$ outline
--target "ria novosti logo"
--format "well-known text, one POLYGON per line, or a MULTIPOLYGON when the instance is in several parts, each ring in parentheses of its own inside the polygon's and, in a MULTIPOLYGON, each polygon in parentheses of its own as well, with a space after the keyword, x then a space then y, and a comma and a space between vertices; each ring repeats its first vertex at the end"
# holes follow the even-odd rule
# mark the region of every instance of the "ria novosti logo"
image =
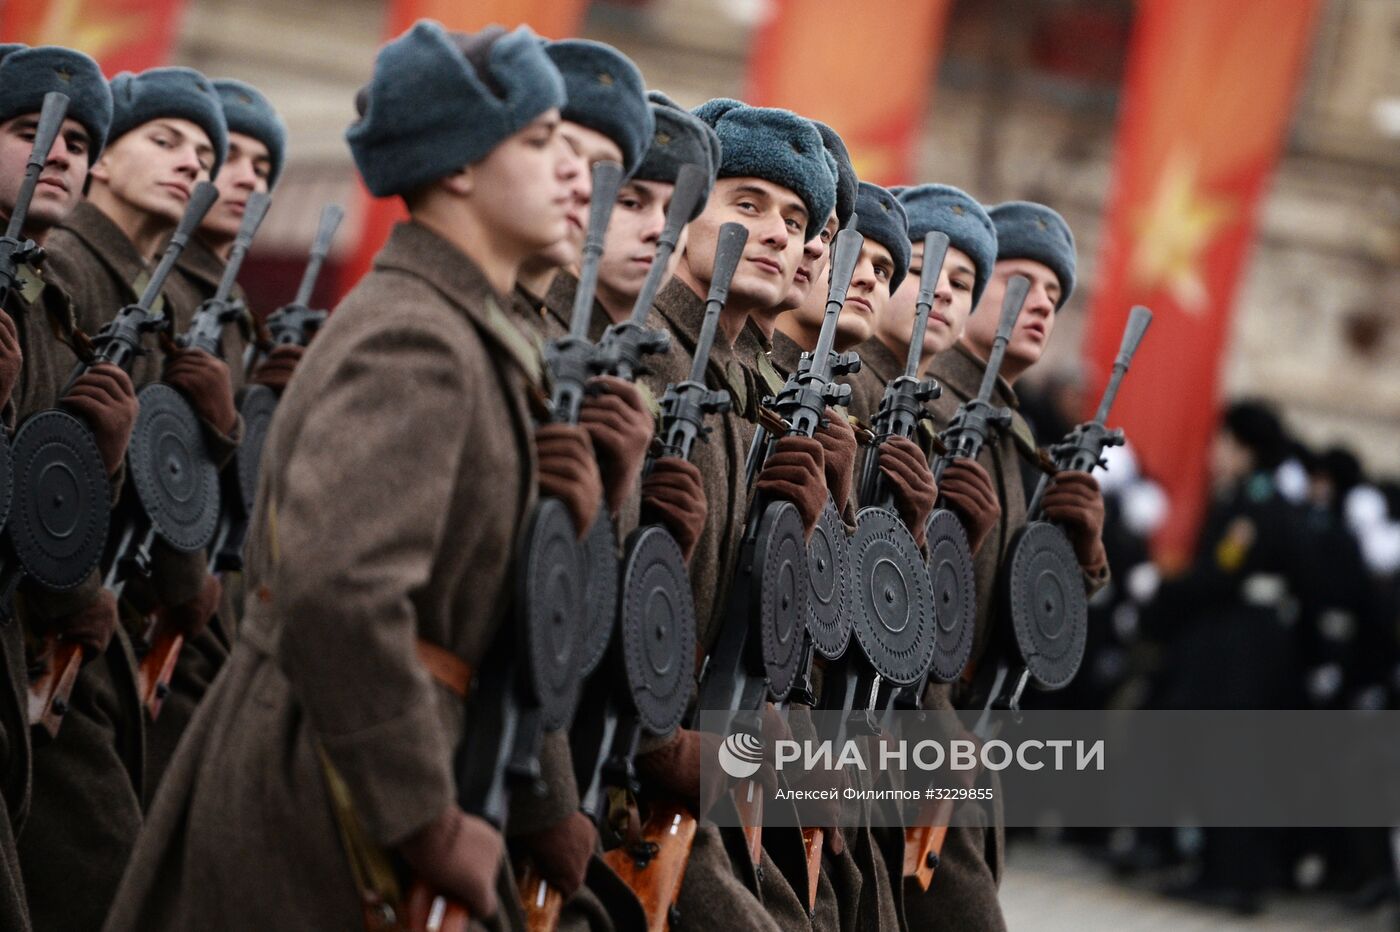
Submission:
POLYGON ((724 773, 735 779, 747 779, 757 773, 763 763, 763 742, 753 735, 741 732, 729 735, 720 745, 718 751, 719 764, 724 773))

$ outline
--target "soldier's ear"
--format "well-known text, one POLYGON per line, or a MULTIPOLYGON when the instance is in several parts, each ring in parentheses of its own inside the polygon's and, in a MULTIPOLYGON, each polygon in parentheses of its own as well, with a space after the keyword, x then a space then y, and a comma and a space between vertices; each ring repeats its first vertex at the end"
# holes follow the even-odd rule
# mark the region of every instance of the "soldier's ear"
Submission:
POLYGON ((467 165, 441 179, 439 183, 452 194, 463 197, 472 195, 475 188, 475 174, 473 165, 467 165))
POLYGON ((91 165, 85 185, 89 190, 94 179, 105 184, 110 184, 111 176, 108 149, 101 154, 95 163, 91 165))

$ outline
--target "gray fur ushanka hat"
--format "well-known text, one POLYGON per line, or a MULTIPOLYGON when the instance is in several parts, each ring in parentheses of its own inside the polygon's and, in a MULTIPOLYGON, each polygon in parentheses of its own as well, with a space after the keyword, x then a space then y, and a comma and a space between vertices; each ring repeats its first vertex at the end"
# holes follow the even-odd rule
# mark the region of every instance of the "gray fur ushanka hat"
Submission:
POLYGON ((1042 204, 1024 201, 1012 201, 996 205, 987 211, 996 229, 998 240, 997 259, 1001 260, 1022 258, 1040 262, 1055 272, 1061 286, 1061 294, 1057 309, 1063 306, 1073 291, 1075 282, 1076 256, 1073 235, 1067 223, 1059 213, 1042 204))
POLYGON ((210 81, 197 70, 181 67, 163 67, 149 69, 140 73, 123 72, 112 79, 110 84, 113 103, 113 117, 108 137, 109 142, 114 141, 137 127, 161 118, 187 119, 205 131, 214 150, 214 162, 210 171, 211 179, 216 177, 227 153, 227 127, 222 105, 210 81))
POLYGON ((228 130, 257 139, 268 148, 271 166, 268 182, 270 188, 275 185, 284 164, 286 143, 286 127, 279 115, 265 96, 251 85, 232 79, 217 79, 213 84, 222 105, 228 130))
POLYGON ((653 137, 654 120, 641 73, 630 59, 611 46, 589 40, 569 39, 545 43, 545 53, 558 69, 564 81, 566 97, 561 113, 563 118, 603 134, 617 143, 622 152, 624 171, 630 175, 636 169, 653 137))
POLYGON ((804 241, 810 240, 822 230, 836 203, 836 164, 812 122, 788 110, 751 107, 731 99, 715 99, 696 108, 691 112, 713 127, 720 141, 722 150, 718 177, 752 177, 762 179, 790 190, 802 200, 808 212, 804 241))
POLYGON ((681 109, 659 92, 651 92, 650 97, 656 132, 651 143, 632 177, 638 180, 675 184, 682 165, 695 163, 705 171, 709 180, 703 196, 698 201, 691 221, 703 210, 709 193, 715 181, 721 149, 719 139, 709 126, 687 111, 681 109))
POLYGON ((487 52, 489 76, 481 77, 462 49, 438 22, 422 20, 383 47, 376 58, 373 76, 364 93, 364 115, 346 130, 346 141, 367 188, 377 197, 405 194, 481 160, 505 139, 522 129, 543 112, 564 104, 564 82, 534 33, 523 27, 495 38, 487 52))
POLYGON ((86 129, 90 139, 89 164, 99 156, 105 144, 113 116, 112 94, 109 85, 95 61, 81 52, 57 46, 28 47, 21 44, 0 45, 0 123, 22 115, 41 112, 46 93, 57 91, 70 98, 66 117, 75 120, 86 129))
POLYGON ((899 189, 896 195, 908 215, 911 244, 919 242, 930 232, 941 232, 948 235, 951 246, 967 254, 974 264, 975 277, 971 297, 974 310, 990 278, 998 255, 997 231, 985 208, 972 197, 956 187, 938 184, 924 184, 899 189))
POLYGON ((822 136, 824 144, 834 160, 837 180, 835 209, 838 221, 838 228, 845 228, 856 211, 855 207, 858 193, 858 179, 849 152, 840 136, 830 127, 823 122, 812 120, 813 124, 822 136))

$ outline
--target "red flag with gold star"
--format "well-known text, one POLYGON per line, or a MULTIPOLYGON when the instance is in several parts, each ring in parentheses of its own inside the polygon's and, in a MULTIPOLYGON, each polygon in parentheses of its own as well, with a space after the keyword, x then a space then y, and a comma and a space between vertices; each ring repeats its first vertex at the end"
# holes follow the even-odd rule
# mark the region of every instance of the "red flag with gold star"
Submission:
POLYGON ((139 71, 166 63, 177 33, 184 0, 4 0, 0 5, 0 41, 24 43, 30 45, 62 45, 85 52, 99 62, 104 72, 110 76, 126 70, 139 71))
POLYGON ((1156 543, 1160 559, 1178 564, 1191 548, 1206 498, 1208 448, 1217 420, 1221 368, 1238 283, 1254 237, 1259 199, 1271 175, 1285 135, 1316 20, 1318 0, 1141 0, 1131 43, 1097 286, 1087 325, 1085 348, 1094 402, 1107 378, 1131 304, 1147 304, 1157 315, 1114 407, 1110 422, 1125 428, 1146 472, 1165 487, 1172 508, 1156 543))
POLYGON ((859 178, 883 185, 910 183, 913 173, 915 144, 928 101, 949 6, 948 0, 904 0, 876 5, 855 4, 846 0, 777 0, 752 45, 746 101, 757 106, 783 107, 826 122, 841 136, 849 150, 859 178))
MULTIPOLYGON (((449 30, 473 32, 495 23, 510 29, 522 24, 527 25, 542 36, 555 39, 576 35, 587 9, 587 0, 476 0, 470 4, 455 0, 392 0, 388 14, 386 34, 389 39, 400 35, 421 18, 438 20, 449 30)), ((407 218, 407 212, 399 198, 374 199, 362 188, 361 199, 363 210, 359 241, 341 276, 341 293, 348 291, 369 268, 375 255, 383 245, 393 225, 407 218)))

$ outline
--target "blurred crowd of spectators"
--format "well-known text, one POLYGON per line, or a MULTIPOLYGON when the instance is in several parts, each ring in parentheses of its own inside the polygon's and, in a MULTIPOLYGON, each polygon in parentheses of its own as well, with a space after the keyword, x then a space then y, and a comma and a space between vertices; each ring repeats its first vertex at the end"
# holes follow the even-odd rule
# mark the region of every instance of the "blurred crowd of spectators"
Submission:
MULTIPOLYGON (((1184 709, 1400 709, 1400 483, 1395 476, 1367 476, 1355 454, 1341 446, 1313 449, 1292 436, 1278 413, 1266 404, 1242 400, 1224 409, 1210 456, 1211 500, 1194 550, 1185 566, 1169 573, 1152 562, 1148 541, 1166 516, 1167 500, 1127 446, 1109 450, 1109 470, 1098 474, 1106 499, 1105 543, 1114 579, 1091 603, 1088 648, 1078 676, 1066 690, 1033 699, 1038 707, 1184 709)), ((1069 832, 1066 836, 1135 881, 1161 876, 1163 892, 1246 914, 1257 912, 1269 892, 1288 888, 1335 896, 1362 910, 1396 898, 1400 829, 1211 829, 1200 831, 1141 829, 1069 832)), ((1073 380, 1055 380, 1024 393, 1023 408, 1043 443, 1063 435, 1080 419, 1083 398, 1073 380)))

